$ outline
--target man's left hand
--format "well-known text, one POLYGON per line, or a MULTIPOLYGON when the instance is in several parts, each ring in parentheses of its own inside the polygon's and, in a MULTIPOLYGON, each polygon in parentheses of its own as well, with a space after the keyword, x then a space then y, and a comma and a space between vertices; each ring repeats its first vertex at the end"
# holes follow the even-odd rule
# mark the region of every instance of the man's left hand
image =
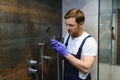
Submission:
POLYGON ((65 45, 62 43, 54 39, 52 39, 51 42, 51 47, 59 53, 63 55, 65 57, 69 54, 68 50, 67 50, 65 45))

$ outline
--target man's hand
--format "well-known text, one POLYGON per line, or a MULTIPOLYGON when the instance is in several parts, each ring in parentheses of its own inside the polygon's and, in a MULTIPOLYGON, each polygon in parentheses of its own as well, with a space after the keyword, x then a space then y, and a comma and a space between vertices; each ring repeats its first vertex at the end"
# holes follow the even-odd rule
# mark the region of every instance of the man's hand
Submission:
POLYGON ((51 39, 51 45, 52 49, 56 50, 57 52, 61 54, 65 57, 69 54, 68 50, 67 50, 65 45, 62 43, 54 39, 51 39))

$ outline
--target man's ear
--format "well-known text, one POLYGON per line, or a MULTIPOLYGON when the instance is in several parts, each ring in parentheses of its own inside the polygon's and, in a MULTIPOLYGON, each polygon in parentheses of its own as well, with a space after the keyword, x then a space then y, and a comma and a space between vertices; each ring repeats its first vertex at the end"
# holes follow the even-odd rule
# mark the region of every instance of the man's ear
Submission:
POLYGON ((83 25, 85 23, 83 21, 79 23, 79 25, 83 25))

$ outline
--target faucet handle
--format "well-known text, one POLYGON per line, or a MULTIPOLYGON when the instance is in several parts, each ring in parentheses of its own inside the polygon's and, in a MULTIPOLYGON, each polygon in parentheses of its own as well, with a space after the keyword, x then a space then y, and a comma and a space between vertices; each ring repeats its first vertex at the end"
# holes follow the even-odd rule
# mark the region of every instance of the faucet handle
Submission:
POLYGON ((43 46, 45 43, 45 41, 41 41, 43 42, 38 43, 38 45, 43 46))
POLYGON ((43 56, 43 59, 46 61, 50 61, 52 58, 49 56, 43 56))
POLYGON ((28 69, 28 73, 31 74, 36 74, 37 73, 37 69, 36 69, 29 67, 28 69))
POLYGON ((37 65, 37 61, 35 60, 29 60, 28 63, 29 66, 33 66, 37 65))

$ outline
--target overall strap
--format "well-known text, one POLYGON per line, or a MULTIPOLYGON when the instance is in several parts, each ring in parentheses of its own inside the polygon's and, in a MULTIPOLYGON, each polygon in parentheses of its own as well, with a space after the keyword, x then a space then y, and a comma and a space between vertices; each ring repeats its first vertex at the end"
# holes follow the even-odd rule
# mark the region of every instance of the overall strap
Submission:
POLYGON ((93 36, 89 35, 82 41, 82 44, 81 44, 77 53, 77 54, 79 57, 80 58, 81 58, 81 54, 82 48, 87 38, 91 37, 93 36))
POLYGON ((70 36, 71 35, 68 35, 65 45, 67 47, 70 36))

